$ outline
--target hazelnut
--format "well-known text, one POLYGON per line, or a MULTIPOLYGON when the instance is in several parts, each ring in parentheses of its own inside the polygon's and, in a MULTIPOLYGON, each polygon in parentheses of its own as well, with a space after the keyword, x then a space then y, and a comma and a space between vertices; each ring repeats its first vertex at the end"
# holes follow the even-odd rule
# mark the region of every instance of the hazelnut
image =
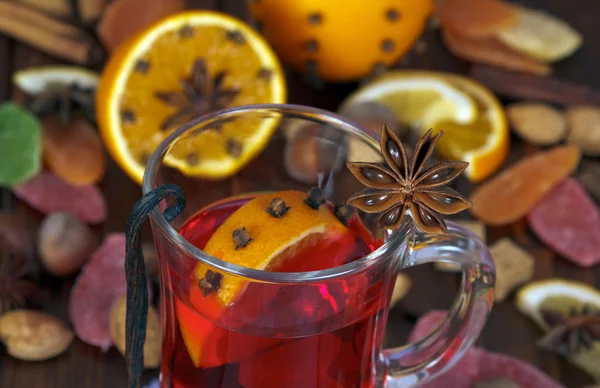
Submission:
POLYGON ((89 227, 68 213, 52 213, 43 220, 40 228, 38 237, 39 241, 39 250, 40 258, 45 268, 53 275, 63 277, 72 275, 80 269, 92 252, 95 247, 95 239, 89 227))

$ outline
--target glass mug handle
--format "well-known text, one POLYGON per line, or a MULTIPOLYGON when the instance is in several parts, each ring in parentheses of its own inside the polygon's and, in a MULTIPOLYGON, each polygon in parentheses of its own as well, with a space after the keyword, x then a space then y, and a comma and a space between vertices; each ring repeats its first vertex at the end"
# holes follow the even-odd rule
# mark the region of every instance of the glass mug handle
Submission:
POLYGON ((436 236, 419 233, 415 233, 409 244, 409 250, 406 261, 402 264, 403 268, 431 262, 446 262, 458 265, 462 271, 462 280, 458 295, 443 322, 433 331, 418 341, 398 348, 384 350, 382 356, 384 364, 384 386, 389 388, 412 387, 429 381, 434 377, 446 371, 457 362, 477 339, 490 313, 494 298, 495 268, 490 253, 485 244, 468 229, 448 221, 448 235, 436 236))

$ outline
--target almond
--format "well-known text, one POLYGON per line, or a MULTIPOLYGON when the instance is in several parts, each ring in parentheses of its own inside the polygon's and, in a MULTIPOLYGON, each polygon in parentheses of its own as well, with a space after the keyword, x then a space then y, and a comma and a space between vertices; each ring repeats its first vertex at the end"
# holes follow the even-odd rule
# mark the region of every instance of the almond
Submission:
POLYGON ((58 319, 46 313, 30 310, 17 310, 6 313, 0 317, 0 338, 6 346, 8 354, 20 360, 33 361, 39 361, 49 359, 59 355, 65 351, 73 341, 74 336, 71 330, 67 327, 58 319))
MULTIPOLYGON (((160 322, 158 312, 153 306, 149 306, 147 320, 146 336, 143 351, 145 368, 156 368, 160 365, 161 355, 161 338, 160 322)), ((126 347, 126 296, 122 295, 113 305, 110 318, 110 330, 111 336, 117 348, 121 354, 125 355, 126 347)))
POLYGON ((567 124, 565 116, 562 112, 547 104, 532 102, 519 102, 508 106, 506 109, 506 114, 511 126, 518 136, 525 140, 537 145, 544 146, 552 145, 562 140, 567 135, 567 124))

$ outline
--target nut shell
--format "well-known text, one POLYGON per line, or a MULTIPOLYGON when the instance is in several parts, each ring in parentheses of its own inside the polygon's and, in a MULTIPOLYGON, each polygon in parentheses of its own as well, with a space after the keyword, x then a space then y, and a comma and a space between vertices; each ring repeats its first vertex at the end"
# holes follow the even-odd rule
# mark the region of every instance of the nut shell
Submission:
POLYGON ((28 361, 40 361, 49 359, 59 355, 65 351, 73 341, 74 336, 71 330, 64 325, 60 320, 48 314, 31 310, 17 310, 6 313, 0 317, 0 338, 6 346, 8 354, 18 359, 28 361))
POLYGON ((509 105, 506 110, 507 117, 513 130, 522 138, 534 144, 543 146, 552 145, 562 140, 567 135, 567 123, 563 113, 551 106, 543 103, 522 102, 509 105))
MULTIPOLYGON (((156 368, 160 365, 161 357, 161 337, 160 322, 158 312, 153 306, 149 306, 147 320, 146 337, 143 349, 144 361, 144 367, 152 369, 156 368)), ((117 348, 121 354, 125 355, 126 347, 126 296, 121 296, 114 304, 111 311, 110 324, 110 330, 111 336, 117 348)))

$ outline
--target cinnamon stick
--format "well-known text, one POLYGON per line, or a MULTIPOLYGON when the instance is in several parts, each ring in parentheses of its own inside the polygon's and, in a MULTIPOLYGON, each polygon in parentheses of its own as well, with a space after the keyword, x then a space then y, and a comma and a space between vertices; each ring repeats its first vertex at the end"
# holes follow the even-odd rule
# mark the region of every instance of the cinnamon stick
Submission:
POLYGON ((15 2, 23 4, 37 10, 42 11, 47 14, 57 17, 67 17, 71 15, 72 10, 68 0, 15 0, 12 2, 15 2))
POLYGON ((98 48, 90 37, 78 28, 52 18, 25 6, 10 2, 0 1, 0 32, 20 41, 27 43, 46 53, 83 65, 92 63, 98 59, 99 53, 98 48))
POLYGON ((78 5, 81 18, 84 22, 89 23, 98 20, 102 14, 103 10, 106 5, 106 0, 78 0, 78 5))
POLYGON ((520 99, 535 100, 567 106, 572 105, 600 105, 600 90, 593 89, 584 85, 576 84, 550 77, 540 77, 516 73, 482 65, 473 65, 469 74, 472 78, 488 87, 492 91, 501 96, 513 99, 520 99))

